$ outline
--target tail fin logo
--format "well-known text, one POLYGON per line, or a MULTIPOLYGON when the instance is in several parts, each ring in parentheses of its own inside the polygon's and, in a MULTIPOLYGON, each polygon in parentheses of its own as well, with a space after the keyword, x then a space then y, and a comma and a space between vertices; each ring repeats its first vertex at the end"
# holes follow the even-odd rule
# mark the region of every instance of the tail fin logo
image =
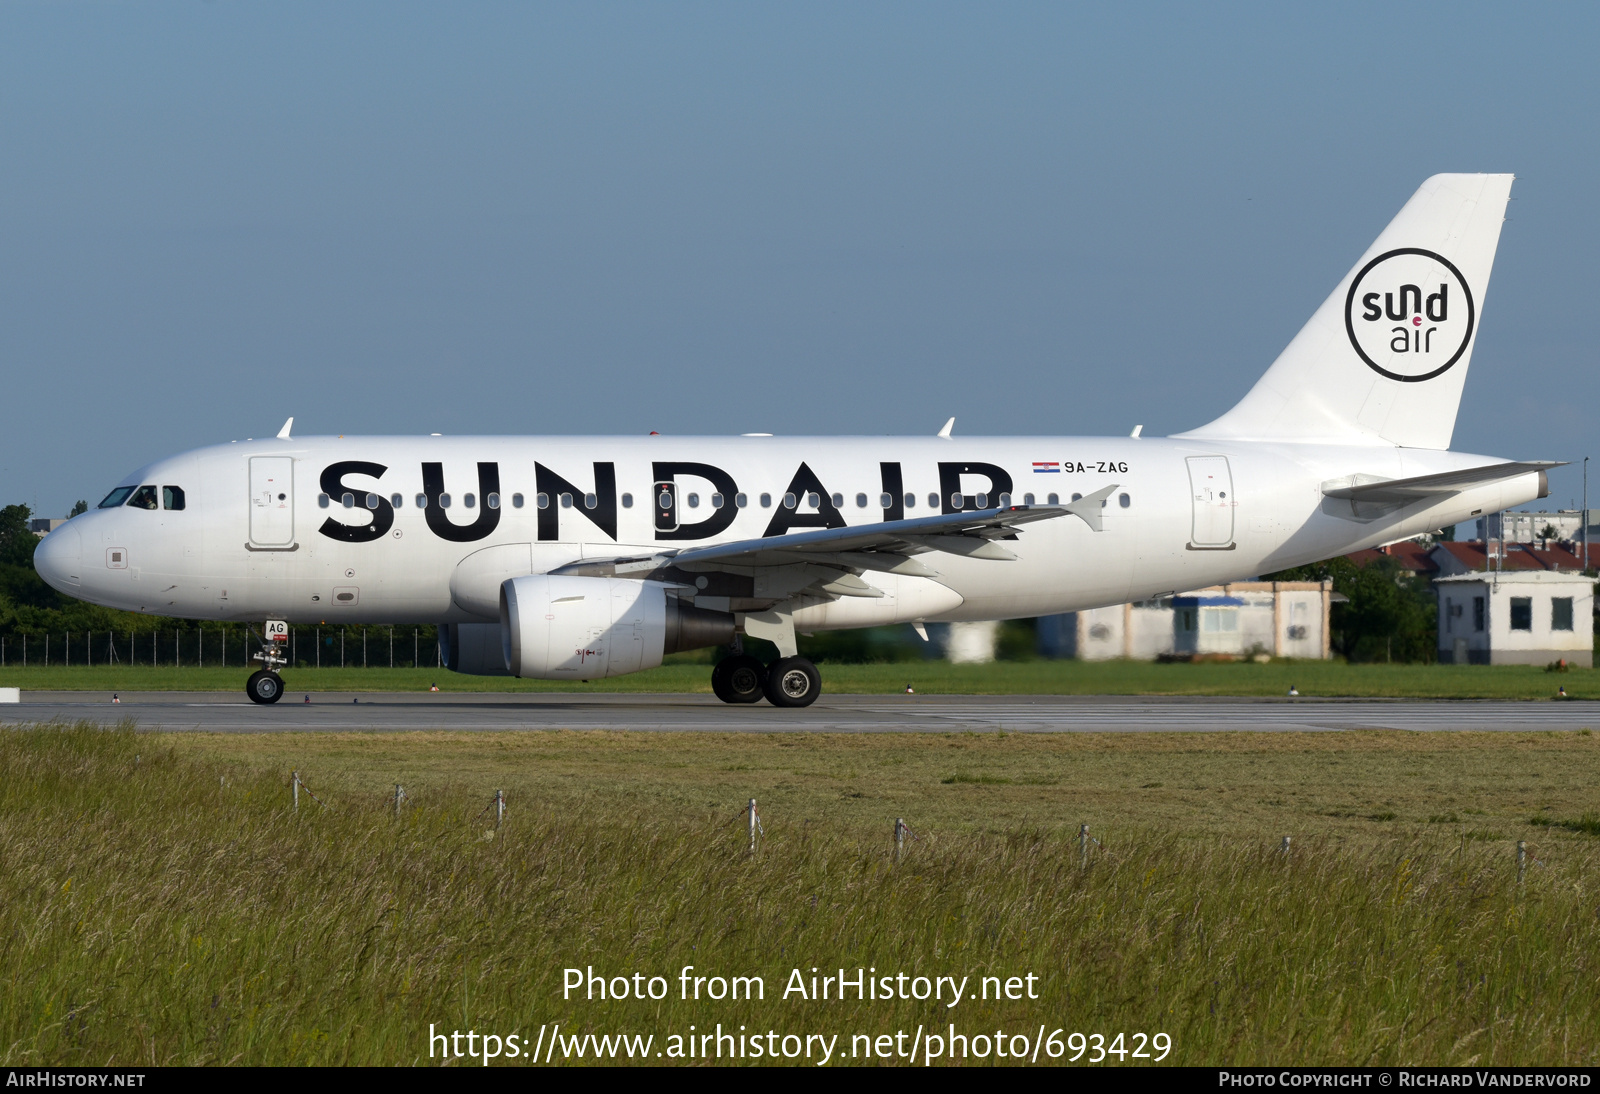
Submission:
POLYGON ((1346 302, 1346 327, 1352 346, 1363 361, 1378 374, 1401 382, 1419 382, 1437 377, 1457 363, 1470 345, 1475 323, 1475 305, 1471 290, 1457 267, 1438 253, 1418 248, 1400 248, 1379 255, 1364 266, 1351 282, 1346 302))

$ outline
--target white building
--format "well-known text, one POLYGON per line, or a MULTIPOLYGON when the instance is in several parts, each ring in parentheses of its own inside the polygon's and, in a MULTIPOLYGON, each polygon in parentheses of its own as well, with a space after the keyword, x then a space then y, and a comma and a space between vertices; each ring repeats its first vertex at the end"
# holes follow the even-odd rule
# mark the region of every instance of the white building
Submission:
POLYGON ((949 662, 960 664, 975 664, 988 663, 995 660, 1000 629, 1000 624, 996 620, 949 623, 944 629, 941 645, 949 662))
POLYGON ((1594 579, 1573 573, 1521 570, 1469 573, 1435 579, 1434 585, 1439 597, 1439 659, 1440 663, 1507 664, 1545 664, 1561 659, 1578 666, 1592 667, 1594 635, 1594 579))
POLYGON ((1552 511, 1506 511, 1490 514, 1477 520, 1477 537, 1480 541, 1503 540, 1510 542, 1530 543, 1548 538, 1581 544, 1586 526, 1591 537, 1591 553, 1600 545, 1600 510, 1589 509, 1585 521, 1585 510, 1569 509, 1552 511), (1541 534, 1547 528, 1553 529, 1556 534, 1552 537, 1546 537, 1541 534))
POLYGON ((1331 656, 1329 614, 1335 598, 1331 581, 1317 582, 1237 582, 1154 600, 1040 618, 1038 622, 1038 646, 1043 655, 1088 660, 1126 659, 1153 660, 1161 657, 1209 654, 1244 656, 1260 652, 1279 657, 1327 659, 1331 656))

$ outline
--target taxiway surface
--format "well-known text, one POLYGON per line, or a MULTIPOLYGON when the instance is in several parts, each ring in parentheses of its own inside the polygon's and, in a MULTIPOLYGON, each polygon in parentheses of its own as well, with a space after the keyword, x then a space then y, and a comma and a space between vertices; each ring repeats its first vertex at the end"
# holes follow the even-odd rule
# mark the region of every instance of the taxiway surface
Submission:
POLYGON ((532 694, 338 693, 291 693, 275 706, 257 706, 236 693, 124 693, 115 705, 111 693, 23 692, 22 703, 0 707, 0 724, 87 719, 104 723, 133 718, 141 728, 179 731, 278 732, 580 729, 749 732, 1097 732, 1336 731, 1353 729, 1536 731, 1600 728, 1600 702, 1266 699, 1196 697, 827 695, 807 709, 782 710, 766 705, 728 706, 707 695, 536 693, 532 694))

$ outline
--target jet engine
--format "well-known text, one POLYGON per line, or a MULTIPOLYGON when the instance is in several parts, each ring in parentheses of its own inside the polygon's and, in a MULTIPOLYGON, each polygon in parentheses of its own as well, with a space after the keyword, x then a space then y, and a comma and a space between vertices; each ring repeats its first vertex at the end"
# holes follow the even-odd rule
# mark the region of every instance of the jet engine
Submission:
POLYGON ((732 643, 735 623, 732 613, 711 611, 682 603, 662 583, 613 578, 536 574, 507 580, 501 585, 500 606, 504 666, 514 676, 549 679, 592 679, 621 675, 657 666, 668 653, 732 643))

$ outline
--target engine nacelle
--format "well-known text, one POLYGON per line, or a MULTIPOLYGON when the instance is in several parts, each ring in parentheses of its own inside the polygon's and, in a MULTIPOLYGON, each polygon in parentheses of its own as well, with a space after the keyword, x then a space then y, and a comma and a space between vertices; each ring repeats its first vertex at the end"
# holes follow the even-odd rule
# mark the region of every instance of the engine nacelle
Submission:
POLYGON ((511 675, 507 672, 502 640, 502 626, 492 623, 470 624, 442 624, 437 627, 440 663, 449 670, 469 675, 503 676, 511 675))
POLYGON ((592 679, 621 675, 658 666, 666 653, 732 643, 735 623, 731 613, 715 612, 679 603, 662 583, 611 578, 539 574, 509 579, 502 584, 500 602, 504 665, 513 676, 549 679, 592 679))

